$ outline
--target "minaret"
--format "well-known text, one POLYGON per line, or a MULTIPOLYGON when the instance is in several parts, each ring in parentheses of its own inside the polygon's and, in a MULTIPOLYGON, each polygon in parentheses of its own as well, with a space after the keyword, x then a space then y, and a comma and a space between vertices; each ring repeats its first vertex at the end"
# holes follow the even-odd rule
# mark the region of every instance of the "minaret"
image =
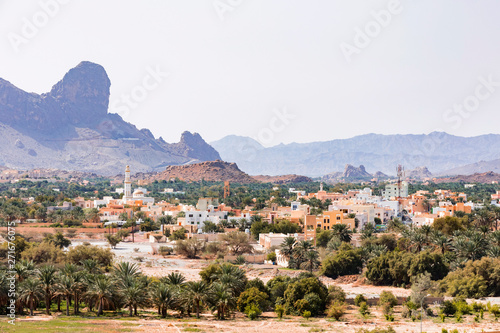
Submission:
POLYGON ((320 191, 323 191, 323 184, 321 181, 320 186, 320 191))
POLYGON ((125 173, 124 190, 123 201, 125 202, 128 200, 132 199, 131 185, 130 176, 130 169, 128 165, 126 167, 125 173))

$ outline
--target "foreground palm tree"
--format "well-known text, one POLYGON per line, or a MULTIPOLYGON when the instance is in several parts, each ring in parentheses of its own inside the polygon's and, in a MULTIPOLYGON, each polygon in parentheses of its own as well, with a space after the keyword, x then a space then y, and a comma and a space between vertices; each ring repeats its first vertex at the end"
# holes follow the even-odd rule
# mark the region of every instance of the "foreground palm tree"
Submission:
POLYGON ((56 268, 52 265, 47 265, 42 267, 41 267, 37 273, 39 279, 43 288, 45 298, 46 312, 47 315, 50 315, 50 308, 53 291, 54 286, 56 281, 56 268))
POLYGON ((30 316, 33 316, 34 310, 34 306, 35 302, 37 302, 43 297, 43 293, 41 292, 42 286, 41 282, 37 279, 32 278, 30 279, 25 279, 20 285, 20 291, 19 298, 28 304, 30 309, 30 316))
POLYGON ((66 275, 63 275, 59 277, 58 282, 56 285, 56 295, 65 297, 66 301, 66 316, 69 316, 69 308, 71 300, 71 298, 73 294, 73 285, 74 281, 71 277, 66 275))
POLYGON ((96 301, 98 308, 97 316, 103 315, 103 310, 104 302, 111 302, 112 299, 114 286, 109 276, 103 275, 98 275, 93 279, 88 291, 88 295, 92 297, 96 301))
POLYGON ((352 233, 349 229, 348 225, 344 224, 337 224, 333 225, 332 230, 333 234, 338 237, 341 242, 345 242, 350 243, 352 238, 352 233))
POLYGON ((304 258, 305 261, 301 264, 302 267, 312 273, 313 269, 317 268, 318 267, 320 263, 319 259, 319 255, 317 251, 315 250, 309 250, 309 251, 305 253, 304 258))
POLYGON ((203 305, 210 296, 210 288, 205 282, 201 281, 192 281, 187 284, 187 289, 186 298, 192 302, 196 311, 196 317, 200 319, 200 305, 203 305))
POLYGON ((133 280, 124 283, 124 285, 119 291, 123 298, 125 306, 128 306, 129 310, 129 316, 137 315, 137 307, 140 306, 145 305, 147 300, 147 295, 144 291, 146 287, 136 279, 131 279, 133 280))
POLYGON ((153 303, 158 309, 158 313, 161 314, 162 318, 165 318, 167 315, 168 308, 173 306, 176 302, 176 292, 169 286, 163 283, 158 283, 153 285, 152 284, 150 295, 151 299, 153 303))
POLYGON ((217 311, 217 318, 221 320, 225 320, 225 315, 229 313, 233 309, 236 307, 236 298, 229 287, 221 283, 215 282, 212 286, 213 291, 213 295, 211 301, 213 309, 217 311))

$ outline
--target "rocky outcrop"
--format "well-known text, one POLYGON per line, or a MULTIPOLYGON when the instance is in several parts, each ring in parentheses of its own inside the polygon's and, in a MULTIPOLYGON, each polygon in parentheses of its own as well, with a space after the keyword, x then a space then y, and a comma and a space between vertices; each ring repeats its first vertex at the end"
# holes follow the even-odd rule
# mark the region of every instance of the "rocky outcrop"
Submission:
POLYGON ((421 166, 414 169, 405 171, 405 175, 407 178, 421 180, 430 178, 433 176, 431 172, 425 166, 421 166))
POLYGON ((253 176, 253 178, 261 182, 277 184, 288 184, 293 183, 312 182, 312 179, 308 177, 299 175, 292 174, 294 175, 285 175, 277 176, 261 175, 253 176))
POLYGON ((148 178, 149 181, 160 180, 169 180, 173 178, 178 178, 181 180, 190 182, 203 180, 208 181, 229 181, 235 183, 254 183, 258 182, 256 179, 241 171, 235 163, 229 163, 218 160, 216 161, 211 161, 179 166, 169 166, 162 172, 156 173, 148 178))
POLYGON ((23 91, 5 80, 0 79, 0 165, 18 169, 46 168, 87 171, 102 174, 114 174, 128 163, 134 172, 162 170, 168 165, 174 165, 220 159, 219 154, 196 133, 184 132, 179 143, 170 144, 161 139, 156 139, 149 129, 139 130, 132 124, 126 122, 117 114, 109 114, 108 110, 111 82, 102 66, 84 61, 71 70, 47 93, 40 95, 23 91))
POLYGON ((357 168, 349 164, 348 163, 345 167, 344 173, 343 173, 342 177, 348 179, 368 179, 372 178, 372 175, 368 173, 363 165, 361 165, 357 168))

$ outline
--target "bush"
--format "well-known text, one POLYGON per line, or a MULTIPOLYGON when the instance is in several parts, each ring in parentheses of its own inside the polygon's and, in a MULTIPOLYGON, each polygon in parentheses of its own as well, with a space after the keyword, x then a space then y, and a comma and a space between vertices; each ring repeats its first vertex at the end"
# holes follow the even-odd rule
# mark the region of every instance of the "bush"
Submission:
POLYGON ((322 274, 331 278, 336 278, 339 276, 348 275, 359 274, 363 264, 362 259, 362 248, 353 248, 349 243, 343 243, 335 254, 328 255, 322 262, 322 269, 321 274, 322 274))
MULTIPOLYGON (((308 299, 316 304, 312 304, 313 308, 307 310, 313 311, 311 315, 315 316, 324 312, 326 306, 325 302, 328 295, 328 291, 325 285, 316 277, 305 277, 288 284, 288 285, 284 293, 285 307, 287 313, 293 313, 299 315, 302 313, 303 309, 299 308, 296 304, 299 300, 303 300, 308 295, 308 299), (317 294, 318 297, 313 297, 310 293, 317 294)), ((300 306, 303 303, 299 303, 300 306)))
POLYGON ((110 266, 113 258, 113 254, 109 248, 102 248, 98 246, 84 245, 78 245, 80 246, 72 247, 67 253, 67 261, 77 265, 81 265, 81 262, 88 259, 93 259, 98 262, 100 266, 105 267, 110 266))
POLYGON ((187 230, 183 228, 180 229, 176 230, 175 230, 170 237, 171 240, 182 240, 186 239, 186 234, 187 230))
POLYGON ((304 318, 308 320, 311 316, 311 312, 307 310, 303 311, 302 315, 304 318))
POLYGON ((339 321, 341 317, 345 314, 346 308, 346 306, 344 302, 334 301, 336 302, 332 302, 328 308, 327 312, 327 316, 333 318, 338 321, 339 321))
POLYGON ((335 302, 344 303, 346 299, 346 295, 342 288, 338 286, 332 285, 328 287, 328 300, 331 302, 335 302))
POLYGON ((177 240, 176 242, 175 249, 176 253, 187 258, 193 259, 196 258, 199 253, 201 253, 204 247, 204 242, 200 240, 193 238, 186 240, 177 240))
POLYGON ((21 252, 21 259, 32 260, 35 264, 50 263, 59 263, 64 261, 65 257, 64 252, 57 246, 52 243, 46 242, 41 242, 43 243, 33 244, 28 248, 21 252))
POLYGON ((397 299, 392 292, 388 291, 382 291, 382 293, 380 295, 379 301, 379 305, 382 306, 389 305, 391 308, 397 305, 398 302, 397 299))
POLYGON ((173 250, 171 247, 167 246, 160 246, 158 249, 158 253, 163 256, 166 256, 171 254, 173 250))
POLYGON ((254 320, 262 314, 262 310, 261 309, 257 304, 253 303, 251 304, 246 306, 244 310, 244 312, 248 317, 250 320, 254 320))
POLYGON ((239 311, 245 312, 247 308, 251 305, 255 305, 259 307, 259 309, 264 310, 268 308, 269 304, 268 300, 268 296, 265 292, 261 292, 258 288, 254 287, 246 290, 241 293, 237 301, 237 307, 239 311))
POLYGON ((370 313, 369 308, 366 302, 361 302, 360 305, 359 310, 360 314, 364 317, 368 316, 370 313))
POLYGON ((468 261, 464 268, 455 271, 450 273, 440 282, 439 286, 440 292, 453 297, 478 298, 493 296, 500 296, 500 258, 492 259, 494 258, 485 257, 480 260, 472 261, 468 261))
POLYGON ((359 294, 355 297, 354 302, 354 303, 356 306, 360 306, 362 302, 366 303, 367 301, 367 300, 364 296, 363 294, 359 294))
POLYGON ((285 307, 283 305, 277 304, 275 307, 275 313, 276 313, 278 318, 281 319, 282 319, 283 316, 285 311, 285 307))
POLYGON ((445 300, 440 306, 440 311, 443 315, 448 316, 454 316, 457 311, 455 304, 455 303, 448 300, 445 300))
POLYGON ((276 262, 277 257, 275 252, 271 252, 267 254, 267 260, 269 261, 276 262))

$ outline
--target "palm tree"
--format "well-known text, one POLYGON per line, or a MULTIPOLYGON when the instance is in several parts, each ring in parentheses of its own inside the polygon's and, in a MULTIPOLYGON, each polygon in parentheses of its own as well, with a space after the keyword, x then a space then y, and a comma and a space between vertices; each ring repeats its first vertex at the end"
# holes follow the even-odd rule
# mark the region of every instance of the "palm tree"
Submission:
POLYGON ((66 275, 63 275, 59 277, 58 282, 56 285, 56 295, 65 297, 66 301, 66 315, 69 316, 69 308, 71 300, 71 298, 73 294, 73 280, 70 276, 66 275))
POLYGON ((32 278, 28 278, 23 281, 20 285, 20 293, 19 295, 20 299, 28 304, 30 309, 30 316, 33 316, 34 308, 35 303, 39 301, 43 296, 42 291, 41 293, 42 284, 40 280, 32 278))
POLYGON ((172 286, 176 288, 182 288, 186 281, 186 278, 180 273, 177 272, 173 272, 166 276, 167 277, 163 277, 159 280, 166 284, 172 286))
POLYGON ((87 259, 82 261, 81 262, 81 263, 85 272, 89 274, 100 274, 101 272, 98 262, 93 259, 87 259))
POLYGON ((225 320, 225 315, 229 313, 233 309, 236 307, 236 298, 233 294, 230 288, 224 284, 216 282, 212 286, 213 293, 210 301, 211 301, 213 309, 217 311, 217 318, 221 320, 225 320))
POLYGON ((295 245, 296 241, 297 240, 293 237, 289 236, 284 239, 280 246, 281 252, 287 259, 290 259, 293 253, 293 249, 295 245))
POLYGON ((113 272, 112 272, 114 276, 118 281, 123 280, 125 280, 130 277, 134 278, 139 276, 141 274, 138 266, 134 263, 125 262, 121 262, 119 263, 113 267, 113 272))
POLYGON ((439 231, 437 231, 433 233, 432 238, 433 243, 435 244, 437 248, 439 248, 442 254, 444 254, 449 244, 449 240, 448 237, 441 232, 439 231))
POLYGON ((121 287, 119 291, 123 298, 125 306, 128 306, 129 310, 129 316, 137 315, 137 307, 146 304, 147 296, 144 292, 145 286, 136 279, 132 279, 132 281, 129 281, 122 289, 121 287))
POLYGON ((210 296, 210 288, 205 282, 201 281, 192 281, 187 283, 187 289, 186 298, 192 302, 196 311, 196 317, 200 319, 200 304, 204 304, 210 296))
POLYGON ((320 263, 319 259, 319 255, 317 251, 315 250, 309 250, 309 251, 305 253, 304 257, 305 261, 301 264, 301 267, 305 269, 310 271, 312 274, 312 270, 318 267, 320 263))
POLYGON ((158 307, 158 313, 161 314, 162 318, 165 318, 167 315, 168 308, 173 306, 176 302, 176 292, 169 286, 163 283, 157 283, 152 285, 151 289, 150 294, 151 299, 154 305, 158 307))
POLYGON ((46 312, 47 315, 50 315, 50 308, 53 290, 56 280, 56 268, 52 265, 47 265, 42 267, 41 267, 37 273, 38 278, 40 281, 43 288, 45 298, 46 312))
POLYGON ((98 309, 97 316, 102 315, 103 311, 104 302, 110 303, 112 299, 113 295, 114 285, 110 278, 105 275, 98 275, 93 280, 91 284, 87 293, 94 299, 98 305, 98 309))
POLYGON ((23 281, 25 279, 32 275, 32 274, 35 270, 35 266, 33 260, 31 260, 23 259, 16 263, 15 268, 15 269, 17 273, 18 281, 19 283, 23 281))
POLYGON ((334 235, 338 237, 340 241, 350 243, 352 238, 352 233, 349 229, 348 225, 344 224, 335 224, 331 229, 334 235))

